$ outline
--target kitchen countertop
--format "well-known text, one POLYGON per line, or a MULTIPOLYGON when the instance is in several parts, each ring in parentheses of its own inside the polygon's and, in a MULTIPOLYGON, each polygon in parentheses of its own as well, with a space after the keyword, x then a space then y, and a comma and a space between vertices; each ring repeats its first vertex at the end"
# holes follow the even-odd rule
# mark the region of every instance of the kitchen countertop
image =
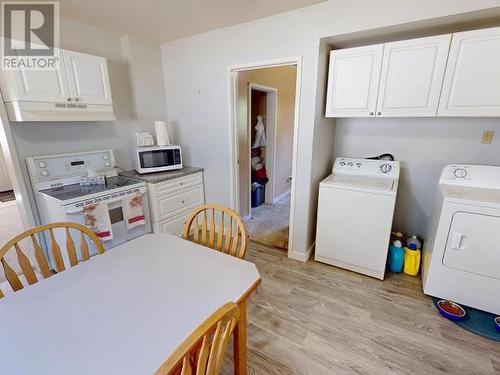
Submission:
POLYGON ((205 169, 203 168, 186 166, 181 169, 163 172, 157 172, 144 174, 140 174, 133 170, 124 171, 119 173, 119 175, 124 176, 143 181, 147 183, 159 183, 168 180, 186 176, 195 173, 201 172, 205 169))

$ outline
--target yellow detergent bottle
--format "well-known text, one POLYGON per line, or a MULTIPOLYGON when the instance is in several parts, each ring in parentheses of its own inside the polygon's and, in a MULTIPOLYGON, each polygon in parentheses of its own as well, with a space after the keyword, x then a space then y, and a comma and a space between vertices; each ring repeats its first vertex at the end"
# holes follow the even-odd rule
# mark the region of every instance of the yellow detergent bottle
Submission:
POLYGON ((415 276, 418 274, 420 266, 421 258, 421 252, 414 243, 410 243, 409 247, 405 247, 404 266, 403 272, 408 275, 415 276))

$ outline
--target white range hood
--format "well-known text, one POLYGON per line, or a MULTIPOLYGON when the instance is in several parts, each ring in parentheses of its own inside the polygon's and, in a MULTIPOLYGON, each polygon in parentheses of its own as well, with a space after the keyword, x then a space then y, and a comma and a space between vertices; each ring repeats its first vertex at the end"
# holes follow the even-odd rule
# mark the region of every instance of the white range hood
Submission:
POLYGON ((6 70, 0 70, 0 85, 9 121, 111 121, 115 120, 113 109, 112 97, 106 58, 72 51, 59 49, 56 53, 58 57, 58 63, 54 70, 30 70, 26 69, 6 70))
POLYGON ((85 104, 67 103, 30 102, 29 102, 11 102, 5 104, 9 120, 22 122, 25 121, 114 121, 115 119, 112 105, 85 104))

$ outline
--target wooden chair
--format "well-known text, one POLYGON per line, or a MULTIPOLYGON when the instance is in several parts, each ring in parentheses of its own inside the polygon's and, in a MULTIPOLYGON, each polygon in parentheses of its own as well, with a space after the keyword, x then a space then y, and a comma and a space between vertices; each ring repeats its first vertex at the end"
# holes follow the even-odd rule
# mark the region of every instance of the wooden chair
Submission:
POLYGON ((247 250, 249 239, 247 229, 245 225, 237 213, 233 210, 222 206, 209 204, 197 207, 185 222, 183 234, 183 238, 194 242, 242 259, 244 258, 247 250), (201 230, 199 221, 201 215, 201 230))
MULTIPOLYGON (((30 229, 18 235, 6 243, 0 250, 0 261, 4 270, 6 278, 13 290, 16 291, 24 288, 20 278, 6 260, 5 255, 11 248, 15 248, 18 263, 23 274, 29 285, 39 282, 28 258, 22 250, 20 244, 23 239, 30 237, 32 242, 35 257, 43 278, 47 278, 55 274, 50 268, 44 253, 35 235, 44 231, 48 231, 51 247, 52 254, 57 272, 65 271, 65 267, 60 247, 56 240, 54 233, 54 229, 61 228, 65 230, 66 236, 66 249, 71 267, 78 265, 78 258, 74 242, 69 229, 79 230, 80 234, 80 249, 81 261, 87 261, 89 258, 89 247, 86 238, 87 235, 94 244, 97 250, 101 254, 105 252, 104 247, 98 236, 88 228, 80 224, 68 222, 62 222, 44 225, 30 229)), ((4 296, 0 289, 0 298, 4 296)))
POLYGON ((220 372, 229 341, 237 323, 240 312, 236 304, 231 302, 224 305, 220 308, 199 326, 170 356, 155 373, 155 375, 216 375, 220 372))

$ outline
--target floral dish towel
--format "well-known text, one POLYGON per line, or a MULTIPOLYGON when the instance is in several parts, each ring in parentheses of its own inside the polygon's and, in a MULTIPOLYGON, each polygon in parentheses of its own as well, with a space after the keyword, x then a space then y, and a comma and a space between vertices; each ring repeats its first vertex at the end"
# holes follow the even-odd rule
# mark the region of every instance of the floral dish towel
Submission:
POLYGON ((143 203, 143 197, 139 194, 133 194, 123 198, 122 202, 122 206, 124 218, 128 230, 136 227, 145 224, 145 217, 143 203))
POLYGON ((96 233, 99 238, 103 241, 109 240, 113 239, 113 235, 109 213, 108 206, 106 202, 102 202, 100 203, 88 204, 83 207, 83 213, 86 226, 91 230, 96 233))

